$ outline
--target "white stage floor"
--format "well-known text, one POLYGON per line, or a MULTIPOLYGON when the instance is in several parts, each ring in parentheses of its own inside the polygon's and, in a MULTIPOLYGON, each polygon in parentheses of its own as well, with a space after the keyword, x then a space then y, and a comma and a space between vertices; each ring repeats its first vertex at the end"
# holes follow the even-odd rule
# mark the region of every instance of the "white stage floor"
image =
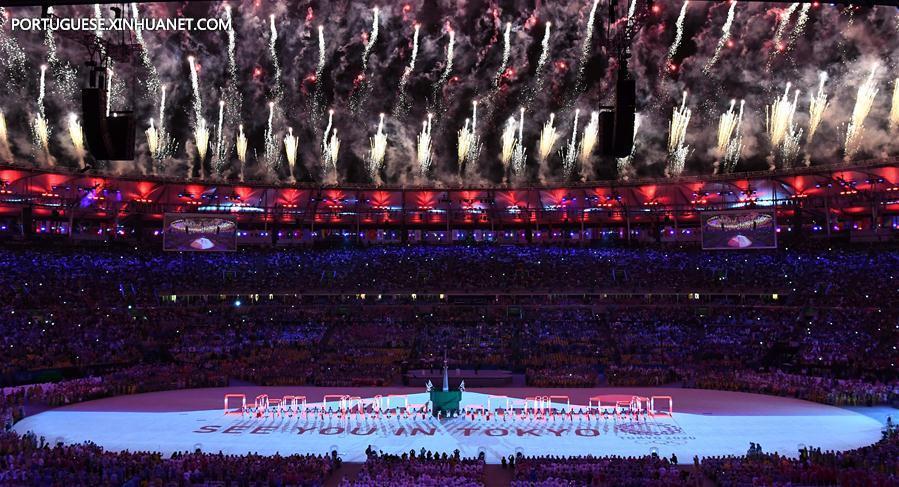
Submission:
MULTIPOLYGON (((520 452, 526 455, 645 455, 656 449, 661 456, 676 454, 681 463, 691 463, 693 456, 745 455, 750 442, 760 443, 765 451, 795 456, 800 444, 842 451, 868 445, 880 439, 881 422, 853 411, 798 400, 750 394, 682 389, 615 389, 571 390, 572 404, 588 404, 583 396, 608 394, 610 399, 634 395, 667 394, 674 397, 674 417, 659 415, 643 421, 602 419, 511 420, 425 419, 321 419, 310 414, 308 418, 250 418, 223 414, 222 399, 225 392, 246 392, 232 389, 207 389, 116 397, 48 411, 26 418, 13 427, 20 434, 30 430, 49 441, 69 443, 91 441, 111 450, 154 450, 166 454, 198 448, 208 452, 273 454, 324 453, 336 449, 346 462, 363 462, 367 445, 393 454, 424 449, 450 453, 458 448, 463 456, 475 456, 483 450, 489 463, 498 463, 501 457, 520 452), (200 401, 209 409, 196 409, 200 401)), ((271 398, 291 393, 319 399, 330 390, 307 388, 255 388, 247 393, 248 403, 262 390, 270 389, 271 398)), ((521 397, 565 393, 559 390, 497 389, 489 393, 521 397)), ((488 393, 466 391, 461 404, 487 404, 488 393)), ((372 390, 343 388, 339 392, 371 398, 372 390)), ((426 403, 426 394, 407 391, 411 403, 426 403)))

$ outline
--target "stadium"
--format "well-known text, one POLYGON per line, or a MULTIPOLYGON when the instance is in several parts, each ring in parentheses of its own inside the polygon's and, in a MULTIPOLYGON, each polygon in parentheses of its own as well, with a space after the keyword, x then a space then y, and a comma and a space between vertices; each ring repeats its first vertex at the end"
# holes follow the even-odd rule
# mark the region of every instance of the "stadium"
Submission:
POLYGON ((899 12, 887 2, 632 1, 354 1, 106 2, 9 0, 0 7, 0 311, 0 485, 382 486, 765 485, 899 485, 899 408, 897 273, 899 266, 899 12))

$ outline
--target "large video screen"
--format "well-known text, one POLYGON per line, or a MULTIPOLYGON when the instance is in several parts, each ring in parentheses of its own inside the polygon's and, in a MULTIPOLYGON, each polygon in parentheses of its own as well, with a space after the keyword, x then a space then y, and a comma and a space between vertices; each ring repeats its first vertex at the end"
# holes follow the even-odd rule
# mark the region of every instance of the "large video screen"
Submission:
POLYGON ((701 227, 703 249, 744 249, 777 248, 776 220, 774 211, 769 209, 756 210, 705 211, 701 215, 702 227, 701 227))
POLYGON ((164 220, 163 249, 169 251, 204 251, 208 252, 236 250, 237 227, 236 216, 230 215, 173 214, 166 214, 164 220))

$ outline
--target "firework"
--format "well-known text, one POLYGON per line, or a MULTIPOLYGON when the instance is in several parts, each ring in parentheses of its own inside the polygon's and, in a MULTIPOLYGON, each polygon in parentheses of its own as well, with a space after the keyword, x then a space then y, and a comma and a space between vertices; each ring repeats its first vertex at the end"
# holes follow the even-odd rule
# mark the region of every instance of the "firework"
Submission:
POLYGON ((35 149, 40 148, 41 152, 39 155, 45 159, 49 163, 51 163, 49 156, 49 143, 50 131, 45 116, 45 109, 44 105, 46 74, 47 66, 43 64, 40 68, 39 94, 37 101, 37 114, 32 125, 32 138, 35 149))
POLYGON ((17 92, 27 83, 27 74, 26 57, 24 52, 18 44, 16 36, 12 33, 11 29, 5 28, 5 24, 7 20, 7 12, 0 7, 0 27, 0 57, 3 61, 2 63, 5 67, 5 77, 6 85, 3 91, 10 92, 17 92))
POLYGON ((202 118, 202 100, 199 85, 199 80, 195 58, 192 56, 188 56, 188 61, 190 68, 190 74, 192 91, 193 95, 192 102, 193 117, 194 117, 193 123, 196 126, 202 118))
MULTIPOLYGON (((143 31, 139 28, 135 27, 134 34, 137 41, 141 48, 140 56, 142 64, 146 70, 149 76, 145 81, 148 94, 152 94, 158 92, 160 87, 160 82, 157 69, 153 64, 149 56, 149 51, 143 35, 143 31)), ((131 5, 132 18, 137 26, 139 20, 139 12, 137 2, 132 2, 131 5)), ((230 6, 225 6, 228 13, 228 18, 230 21, 230 6)), ((233 61, 233 47, 229 52, 233 61)), ((233 42, 233 29, 231 32, 231 39, 233 42)))
POLYGON ((329 117, 327 126, 325 130, 322 142, 322 155, 321 153, 323 179, 327 181, 336 182, 332 176, 336 171, 336 167, 339 154, 340 145, 340 141, 337 136, 337 130, 332 130, 333 118, 333 110, 329 110, 329 117))
POLYGON ((804 131, 800 130, 792 131, 785 136, 781 148, 781 154, 782 164, 784 168, 790 168, 800 152, 800 141, 804 131))
POLYGON ((69 114, 68 121, 68 132, 74 149, 75 155, 78 161, 79 168, 82 169, 85 167, 84 160, 85 153, 84 144, 84 136, 81 124, 79 122, 75 114, 69 114))
POLYGON ((289 180, 293 181, 295 168, 298 145, 298 141, 297 137, 293 135, 293 131, 292 127, 288 127, 288 133, 284 138, 284 146, 290 174, 289 176, 289 180))
POLYGON ((779 22, 775 34, 774 41, 775 53, 782 51, 787 47, 783 42, 783 37, 790 20, 794 12, 799 8, 800 4, 798 3, 792 3, 789 7, 780 13, 779 22))
POLYGON ((685 166, 685 162, 691 151, 689 146, 685 144, 687 130, 692 113, 690 109, 686 107, 687 96, 687 92, 684 90, 681 107, 673 109, 672 119, 669 126, 668 152, 669 158, 668 164, 665 170, 666 176, 673 177, 677 177, 681 175, 685 166))
POLYGON ((577 140, 579 115, 580 109, 576 109, 574 119, 572 133, 568 144, 562 155, 563 165, 563 169, 566 177, 570 178, 574 173, 575 166, 580 152, 577 140))
POLYGON ((512 157, 511 169, 513 174, 523 174, 526 162, 526 150, 524 146, 523 133, 525 108, 521 108, 519 120, 517 125, 518 133, 517 142, 512 157))
POLYGON ((540 57, 539 57, 536 71, 539 75, 546 63, 549 57, 550 40, 551 30, 551 22, 547 22, 545 25, 545 29, 543 39, 541 44, 542 48, 540 57))
POLYGON ((225 108, 226 105, 224 100, 219 100, 219 111, 216 134, 216 142, 214 159, 215 167, 218 172, 222 172, 224 170, 227 160, 227 153, 225 140, 223 131, 223 127, 225 108))
MULTIPOLYGON (((67 99, 71 99, 75 95, 77 88, 77 76, 75 71, 70 64, 59 59, 57 55, 57 47, 55 42, 54 31, 51 27, 45 31, 44 44, 47 50, 47 62, 56 82, 55 85, 60 94, 67 99)), ((53 7, 48 7, 48 14, 53 14, 53 7)))
POLYGON ((847 160, 852 158, 860 148, 864 130, 864 123, 873 105, 874 100, 879 91, 877 88, 877 83, 875 79, 877 68, 875 67, 859 88, 853 110, 851 119, 847 128, 845 143, 845 157, 847 160))
POLYGON ((824 88, 828 77, 826 72, 819 73, 819 83, 817 92, 813 96, 810 92, 809 109, 809 124, 807 138, 807 144, 810 145, 827 109, 829 104, 828 97, 824 88))
POLYGON ((719 119, 716 148, 716 160, 714 166, 715 172, 731 172, 736 166, 739 161, 742 150, 742 120, 745 102, 741 99, 740 104, 739 111, 735 111, 735 106, 736 100, 731 100, 729 109, 721 115, 719 119), (723 161, 723 167, 720 165, 723 161))
POLYGON ((637 136, 641 123, 641 117, 637 114, 635 117, 634 129, 632 143, 632 150, 628 156, 619 158, 616 159, 616 168, 619 179, 624 180, 628 180, 633 170, 633 160, 636 152, 637 142, 637 136))
POLYGON ((578 159, 582 167, 582 170, 586 168, 590 161, 593 152, 598 142, 599 118, 599 112, 593 111, 590 118, 590 122, 585 126, 580 146, 580 151, 578 159))
MULTIPOLYGON (((894 87, 892 96, 891 109, 889 115, 889 128, 891 132, 899 131, 899 78, 894 79, 894 87)), ((2 116, 1 112, 0 116, 2 116)))
POLYGON ((735 0, 731 0, 730 8, 729 8, 726 20, 722 28, 722 35, 716 47, 714 54, 702 70, 707 74, 709 74, 712 68, 717 62, 719 60, 721 51, 731 37, 731 30, 734 18, 737 1, 735 0))
POLYGON ((106 71, 107 76, 106 99, 106 117, 110 117, 111 111, 111 103, 114 96, 113 93, 113 84, 114 72, 111 68, 107 68, 106 71))
POLYGON ((431 136, 432 124, 432 114, 429 113, 427 119, 423 122, 421 131, 417 138, 416 153, 419 173, 422 178, 426 178, 431 166, 432 160, 431 150, 432 140, 431 136))
POLYGON ((455 41, 455 32, 451 29, 449 32, 449 39, 446 54, 446 63, 443 71, 434 88, 435 95, 446 82, 448 80, 453 68, 454 49, 455 41))
POLYGON ((517 122, 514 117, 510 117, 507 122, 501 136, 501 154, 500 158, 504 168, 508 168, 511 162, 516 144, 517 126, 517 122))
POLYGON ((381 112, 376 133, 370 140, 369 169, 369 174, 373 181, 377 182, 379 179, 378 174, 383 164, 387 148, 387 136, 384 130, 384 119, 385 115, 381 112))
POLYGON ((239 124, 239 130, 238 135, 236 141, 236 152, 238 159, 242 164, 246 163, 246 156, 248 145, 247 139, 244 132, 243 124, 239 124))
POLYGON ((204 168, 203 164, 205 160, 209 144, 209 136, 210 136, 205 119, 201 118, 198 123, 194 133, 194 139, 197 151, 200 177, 203 178, 204 168))
MULTIPOLYGON (((599 2, 599 0, 593 0, 586 26, 586 32, 582 43, 575 85, 576 92, 581 93, 584 89, 584 74, 586 66, 586 62, 591 50, 596 13, 599 2)), ((637 0, 632 0, 629 12, 628 23, 628 36, 631 35, 631 24, 633 13, 637 0)))
POLYGON ((480 154, 481 146, 477 130, 477 114, 478 102, 473 100, 472 104, 473 110, 471 119, 466 119, 464 127, 459 132, 457 153, 459 164, 459 169, 461 173, 469 172, 471 168, 475 167, 480 154))
POLYGON ((160 137, 159 130, 155 126, 152 117, 149 121, 149 127, 145 132, 147 139, 148 149, 152 158, 156 158, 159 148, 160 137))
POLYGON ((7 162, 12 162, 12 155, 9 144, 7 126, 5 116, 2 110, 0 110, 0 158, 7 162))
POLYGON ((676 32, 674 41, 668 52, 668 56, 669 61, 673 59, 679 48, 682 41, 684 28, 684 23, 688 7, 689 1, 685 0, 680 11, 680 13, 676 23, 676 32))
POLYGON ((368 40, 366 44, 362 59, 363 65, 363 74, 367 69, 368 61, 371 50, 378 39, 379 31, 379 7, 373 7, 373 18, 371 30, 368 40))
POLYGON ((280 99, 283 94, 283 89, 281 81, 282 75, 280 63, 278 58, 276 46, 278 37, 278 33, 275 20, 275 15, 271 14, 269 18, 270 20, 270 33, 268 46, 269 48, 269 55, 274 68, 274 81, 273 92, 272 94, 275 99, 280 99))
POLYGON ((798 39, 803 34, 808 18, 808 14, 812 4, 810 3, 803 3, 801 10, 793 31, 790 36, 788 48, 794 45, 798 39))
POLYGON ((558 134, 554 125, 555 114, 551 113, 548 121, 544 125, 541 131, 538 144, 538 156, 541 166, 545 164, 555 145, 558 139, 558 134))
POLYGON ((791 87, 791 83, 787 83, 784 93, 771 105, 766 106, 766 126, 771 146, 775 150, 780 147, 785 137, 794 130, 794 126, 793 121, 798 100, 799 90, 797 90, 791 102, 789 95, 789 91, 791 87))
POLYGON ((280 152, 274 136, 273 124, 274 112, 274 102, 269 102, 268 105, 269 110, 266 129, 264 135, 264 149, 263 156, 266 167, 270 174, 276 174, 281 161, 280 152))
POLYGON ((419 48, 420 24, 416 23, 414 29, 412 51, 410 61, 403 73, 401 77, 398 92, 399 90, 399 100, 395 108, 394 113, 396 115, 404 115, 408 109, 409 104, 406 92, 407 85, 415 66, 419 48))
POLYGON ((503 46, 504 44, 502 61, 495 78, 495 86, 499 85, 501 78, 505 71, 510 57, 511 27, 511 22, 507 22, 505 27, 503 39, 503 46))
POLYGON ((323 89, 324 85, 323 77, 326 64, 326 46, 324 34, 324 29, 323 25, 318 25, 317 31, 318 43, 318 60, 315 73, 315 83, 312 101, 312 108, 310 111, 310 118, 312 125, 317 125, 320 123, 323 111, 324 97, 323 89))

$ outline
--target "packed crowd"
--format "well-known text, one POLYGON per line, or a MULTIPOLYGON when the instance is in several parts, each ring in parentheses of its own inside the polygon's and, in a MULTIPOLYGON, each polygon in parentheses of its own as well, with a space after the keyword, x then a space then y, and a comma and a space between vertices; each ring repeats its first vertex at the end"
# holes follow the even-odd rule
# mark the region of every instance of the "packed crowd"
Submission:
POLYGON ((819 449, 805 447, 799 451, 799 459, 786 457, 776 453, 768 454, 758 451, 743 456, 715 457, 704 458, 701 463, 701 470, 706 477, 722 487, 777 485, 829 485, 887 487, 899 484, 899 430, 891 427, 884 432, 884 438, 876 444, 858 449, 840 452, 823 452, 819 449))
POLYGON ((667 459, 654 455, 643 457, 595 457, 591 456, 575 457, 521 457, 514 462, 514 478, 511 487, 555 487, 593 485, 611 485, 627 487, 686 485, 696 483, 688 471, 680 469, 667 459))
POLYGON ((461 458, 458 449, 451 455, 434 453, 423 448, 417 454, 414 449, 400 455, 386 454, 374 451, 369 447, 366 461, 354 480, 341 482, 341 487, 379 487, 388 485, 395 487, 440 487, 448 485, 463 487, 474 487, 485 485, 484 458, 472 459, 461 458))
POLYGON ((209 485, 288 485, 321 486, 329 475, 339 464, 339 459, 334 456, 294 455, 288 456, 230 455, 193 452, 175 453, 170 459, 153 452, 111 452, 91 443, 68 445, 48 444, 45 439, 29 435, 19 436, 13 433, 1 433, 0 438, 0 485, 63 485, 103 487, 107 486, 172 485, 200 486, 209 485))
POLYGON ((0 287, 5 288, 9 304, 25 310, 47 301, 93 305, 148 304, 163 294, 180 293, 239 294, 315 291, 377 294, 381 292, 513 291, 542 292, 609 290, 620 292, 750 292, 781 293, 793 302, 833 305, 874 306, 887 302, 894 289, 872 284, 889 282, 899 263, 899 253, 888 249, 818 249, 769 252, 705 252, 695 249, 598 249, 547 247, 460 246, 448 247, 404 246, 348 249, 247 251, 228 253, 172 253, 127 247, 86 250, 66 247, 0 248, 0 287))

